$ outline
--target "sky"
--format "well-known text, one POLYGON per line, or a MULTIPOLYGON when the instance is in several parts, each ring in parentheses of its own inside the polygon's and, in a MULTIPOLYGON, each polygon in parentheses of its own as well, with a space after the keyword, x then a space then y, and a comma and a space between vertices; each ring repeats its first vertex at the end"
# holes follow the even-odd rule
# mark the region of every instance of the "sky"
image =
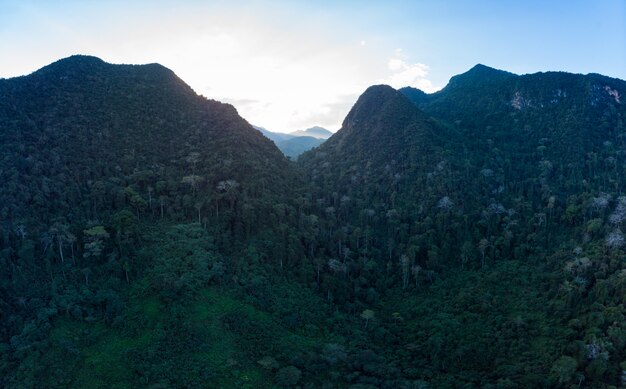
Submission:
POLYGON ((557 70, 579 73, 598 73, 626 80, 626 0, 477 1, 368 1, 297 1, 246 1, 84 0, 80 1, 0 0, 0 78, 26 75, 54 61, 75 54, 93 55, 111 63, 159 63, 171 69, 200 95, 235 105, 240 114, 251 123, 278 132, 289 132, 317 125, 336 131, 359 95, 370 85, 387 83, 396 88, 412 86, 431 93, 443 88, 451 77, 466 71, 478 63, 520 74, 557 70))

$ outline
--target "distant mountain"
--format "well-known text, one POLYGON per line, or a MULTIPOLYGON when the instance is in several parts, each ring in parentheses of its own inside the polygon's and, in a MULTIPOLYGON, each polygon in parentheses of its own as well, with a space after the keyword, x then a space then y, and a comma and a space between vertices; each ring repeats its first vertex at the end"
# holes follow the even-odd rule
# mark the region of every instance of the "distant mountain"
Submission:
POLYGON ((275 142, 278 148, 288 157, 295 159, 299 157, 303 153, 322 144, 326 140, 308 136, 295 136, 295 137, 285 140, 275 142))
POLYGON ((277 142, 288 140, 294 138, 294 135, 284 133, 274 132, 268 130, 262 127, 256 126, 252 126, 256 129, 262 133, 263 135, 276 143, 277 142))
POLYGON ((305 130, 300 130, 289 133, 295 136, 308 136, 320 139, 326 139, 330 138, 333 134, 332 132, 324 128, 318 126, 314 126, 305 130))
POLYGON ((314 127, 304 130, 296 131, 288 134, 275 132, 270 131, 262 127, 254 126, 254 128, 261 132, 265 136, 274 142, 278 148, 282 151, 285 156, 295 159, 302 153, 320 145, 333 133, 321 127, 314 127))

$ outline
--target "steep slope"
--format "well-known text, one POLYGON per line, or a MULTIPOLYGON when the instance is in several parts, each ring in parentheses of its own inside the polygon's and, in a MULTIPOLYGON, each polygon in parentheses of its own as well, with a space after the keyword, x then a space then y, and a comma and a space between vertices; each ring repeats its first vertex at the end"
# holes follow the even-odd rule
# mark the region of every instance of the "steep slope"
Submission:
MULTIPOLYGON (((401 256, 409 255, 412 265, 419 265, 431 271, 443 269, 443 264, 437 258, 456 255, 454 243, 460 239, 458 230, 443 224, 457 221, 451 216, 461 216, 462 210, 475 200, 465 199, 458 178, 452 175, 453 169, 449 155, 462 154, 462 146, 455 132, 428 117, 399 92, 388 86, 379 85, 368 88, 360 97, 343 122, 342 128, 320 147, 301 156, 299 162, 311 181, 312 201, 320 217, 321 244, 314 248, 324 255, 341 261, 340 270, 349 271, 371 285, 381 284, 380 274, 390 271, 401 256), (436 241, 438 245, 436 259, 427 243, 436 241)), ((327 285, 341 302, 364 298, 351 295, 349 283, 327 285)), ((395 275, 389 274, 385 282, 394 283, 395 275)))
POLYGON ((133 181, 140 195, 155 201, 160 197, 167 197, 164 213, 181 201, 177 198, 185 185, 193 197, 199 191, 206 191, 213 197, 217 196, 216 187, 221 180, 236 180, 241 186, 238 191, 257 198, 264 189, 280 191, 285 173, 270 173, 271 169, 282 166, 278 171, 287 171, 286 162, 275 147, 238 116, 234 107, 199 97, 169 70, 159 65, 132 66, 107 64, 97 58, 77 56, 59 61, 28 76, 0 81, 1 148, 6 160, 1 179, 6 183, 15 183, 4 187, 1 195, 3 220, 13 223, 35 217, 48 224, 55 216, 71 214, 75 211, 90 210, 89 218, 98 218, 101 202, 125 201, 116 194, 133 181), (261 176, 271 181, 261 184, 261 176))
MULTIPOLYGON (((0 312, 0 387, 45 387, 53 384, 46 378, 51 369, 39 358, 51 348, 49 331, 57 326, 61 317, 87 323, 96 322, 110 326, 121 324, 129 288, 136 287, 141 299, 157 294, 167 301, 187 300, 216 275, 231 277, 248 266, 245 250, 251 242, 277 236, 275 218, 279 213, 281 222, 290 223, 289 204, 296 181, 291 165, 274 144, 252 128, 231 106, 200 97, 171 71, 160 65, 111 65, 95 57, 75 56, 58 61, 24 77, 0 80, 0 312), (167 236, 171 224, 182 223, 182 247, 170 262, 162 260, 167 247, 156 245, 152 255, 143 254, 148 234, 167 236), (200 235, 207 236, 197 248, 185 249, 185 241, 200 235), (163 269, 159 276, 149 272, 163 269)), ((258 244, 254 263, 259 264, 258 255, 289 263, 279 243, 273 250, 258 244)), ((71 353, 72 362, 86 356, 71 353)))
MULTIPOLYGON (((398 305, 397 313, 406 319, 404 312, 421 303, 418 297, 406 297, 407 289, 419 295, 424 284, 437 291, 437 278, 463 280, 483 284, 488 295, 499 296, 498 315, 522 315, 533 320, 522 337, 529 343, 520 347, 503 326, 492 334, 500 344, 499 348, 488 347, 477 333, 474 341, 454 323, 460 316, 454 316, 438 342, 446 343, 447 352, 433 356, 432 346, 422 337, 439 331, 437 325, 429 325, 430 320, 448 322, 434 310, 422 309, 405 324, 415 332, 408 331, 399 338, 426 352, 410 351, 408 361, 431 360, 426 364, 440 387, 459 381, 483 387, 506 379, 522 386, 563 385, 586 379, 591 386, 619 385, 625 344, 613 335, 626 333, 623 284, 625 264, 619 259, 623 254, 626 199, 622 196, 626 158, 623 150, 626 82, 601 76, 553 73, 519 76, 480 65, 454 78, 444 90, 430 95, 409 88, 398 91, 381 85, 368 89, 349 113, 341 130, 315 151, 304 154, 300 159, 314 186, 314 196, 326 243, 316 249, 333 258, 328 265, 345 280, 342 284, 328 282, 326 289, 347 306, 385 310, 398 305), (524 284, 532 295, 521 312, 518 289, 504 295, 499 286, 484 279, 502 271, 513 285, 524 284), (597 309, 619 312, 612 323, 593 321, 597 309), (513 358, 520 353, 543 362, 538 364, 513 358), (481 350, 481 361, 470 362, 472 350, 481 350), (508 377, 502 375, 502 364, 517 371, 508 377), (536 277, 517 278, 530 270, 536 277), (546 378, 542 381, 532 377, 537 371, 546 378), (449 353, 457 353, 459 359, 448 358, 449 353), (499 373, 489 374, 495 364, 499 373), (376 306, 376 296, 385 301, 376 306)), ((497 323, 494 313, 478 308, 485 323, 497 323)), ((465 309, 460 295, 454 308, 443 304, 442 309, 465 309)))
POLYGON ((534 154, 537 147, 541 147, 547 159, 563 165, 578 163, 587 158, 586 152, 601 152, 606 141, 616 145, 623 143, 619 135, 624 128, 623 117, 626 108, 621 100, 626 88, 626 82, 595 74, 584 75, 555 72, 540 73, 520 76, 486 67, 481 64, 471 70, 451 79, 449 85, 437 93, 426 95, 412 88, 405 88, 400 91, 427 113, 455 125, 469 139, 474 139, 479 143, 489 139, 506 154, 534 154))
POLYGON ((316 153, 306 154, 308 163, 315 161, 321 164, 328 163, 343 163, 341 159, 342 154, 350 155, 352 160, 345 163, 363 162, 369 165, 362 168, 369 169, 384 169, 385 165, 395 160, 403 164, 416 162, 413 159, 422 157, 429 153, 418 152, 418 148, 423 147, 427 148, 431 142, 428 135, 435 134, 441 130, 414 106, 406 98, 389 86, 380 85, 368 88, 358 100, 346 117, 340 130, 319 148, 316 153), (369 146, 376 144, 377 153, 369 153, 369 146))

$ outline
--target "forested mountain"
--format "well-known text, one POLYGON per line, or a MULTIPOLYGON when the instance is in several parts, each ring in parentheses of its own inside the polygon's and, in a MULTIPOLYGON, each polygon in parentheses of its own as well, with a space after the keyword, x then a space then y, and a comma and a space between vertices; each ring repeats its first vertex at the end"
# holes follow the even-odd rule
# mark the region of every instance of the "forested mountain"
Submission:
POLYGON ((447 87, 434 94, 379 85, 368 88, 347 115, 341 129, 320 146, 302 155, 295 164, 283 157, 274 144, 245 122, 231 106, 202 98, 161 65, 110 65, 94 57, 74 56, 22 77, 0 81, 0 179, 0 386, 12 388, 67 387, 170 387, 437 388, 620 387, 626 384, 626 269, 622 228, 626 220, 624 124, 626 82, 597 75, 546 73, 520 76, 480 65, 452 79, 447 87))
MULTIPOLYGON (((233 180, 238 183, 236 191, 255 197, 266 191, 277 193, 284 189, 288 165, 276 148, 239 117, 232 106, 199 97, 169 70, 157 64, 140 66, 124 65, 113 66, 93 57, 74 56, 52 64, 28 76, 6 80, 0 82, 2 139, 0 145, 6 165, 2 172, 2 182, 21 183, 27 187, 5 187, 2 193, 2 218, 27 223, 29 218, 35 217, 46 223, 59 215, 75 220, 74 212, 91 219, 99 219, 101 209, 120 207, 138 191, 147 196, 152 204, 135 204, 138 218, 143 213, 152 213, 163 204, 163 213, 174 212, 195 214, 196 192, 207 190, 213 193, 220 181, 233 180), (189 194, 187 202, 169 192, 187 186, 189 194), (279 166, 283 172, 277 173, 270 170, 279 166), (138 187, 123 185, 130 180, 138 187)), ((208 209, 216 205, 200 204, 208 209)))
POLYGON ((541 148, 542 155, 557 164, 579 163, 584 153, 602 151, 607 140, 616 147, 622 144, 624 124, 620 115, 624 113, 623 97, 624 81, 595 74, 581 75, 558 72, 540 73, 520 76, 478 65, 467 72, 452 78, 449 84, 441 91, 428 96, 413 88, 405 88, 400 91, 428 114, 438 118, 442 118, 455 125, 469 138, 479 137, 482 142, 490 138, 497 148, 510 147, 501 151, 508 156, 535 153, 540 141, 545 148, 541 148), (556 143, 559 147, 548 147, 556 143))
MULTIPOLYGON (((350 292, 373 284, 377 293, 383 293, 381 307, 396 306, 406 328, 399 336, 402 344, 414 344, 415 348, 402 354, 407 361, 428 360, 430 374, 458 374, 453 381, 434 381, 445 387, 472 381, 471 377, 491 377, 504 387, 546 386, 550 382, 536 376, 553 377, 552 386, 618 384, 624 381, 626 324, 622 225, 626 219, 623 175, 626 164, 624 145, 626 109, 620 100, 626 91, 626 82, 601 76, 548 73, 520 76, 478 65, 466 73, 452 78, 446 89, 430 95, 408 87, 398 92, 382 85, 368 89, 351 110, 339 132, 319 148, 299 158, 310 177, 320 216, 325 215, 329 243, 325 250, 340 259, 350 292), (423 287, 434 293, 443 285, 454 287, 442 313, 423 306, 423 287), (387 292, 390 285, 399 285, 405 290, 414 289, 416 297, 387 292), (391 284, 381 284, 381 278, 397 277, 391 284)), ((439 305, 439 297, 428 301, 439 305)), ((355 299, 349 291, 347 301, 355 299)))
MULTIPOLYGON (((229 261, 219 256, 245 258, 249 242, 276 240, 276 211, 282 222, 290 220, 289 210, 280 204, 293 196, 294 170, 273 143, 254 130, 231 106, 199 97, 171 71, 159 65, 111 65, 95 57, 75 56, 58 61, 24 77, 0 80, 0 153, 2 157, 0 203, 0 350, 2 354, 0 386, 39 387, 53 385, 49 367, 35 356, 48 350, 51 325, 59 316, 114 325, 124 320, 122 310, 129 285, 138 285, 150 268, 149 287, 161 294, 183 295, 194 283, 236 273, 245 260, 229 261), (146 255, 147 241, 160 235, 178 234, 171 244, 186 247, 179 240, 204 236, 191 257, 180 247, 172 263, 146 255), (203 228, 188 227, 193 221, 203 228)), ((273 260, 281 263, 288 260, 280 246, 271 250, 273 260)), ((262 242, 254 250, 269 253, 262 242)))

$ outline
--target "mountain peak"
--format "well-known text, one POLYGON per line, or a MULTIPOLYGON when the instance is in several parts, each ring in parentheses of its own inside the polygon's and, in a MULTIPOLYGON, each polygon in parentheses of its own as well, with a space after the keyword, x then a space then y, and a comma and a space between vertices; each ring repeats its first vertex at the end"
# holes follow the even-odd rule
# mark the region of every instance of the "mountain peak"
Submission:
POLYGON ((449 83, 444 89, 453 87, 466 86, 474 86, 479 83, 489 82, 501 80, 507 78, 516 77, 518 76, 513 73, 493 68, 479 63, 464 73, 455 76, 451 78, 449 83))
POLYGON ((468 70, 468 74, 470 72, 500 72, 500 70, 496 69, 486 65, 479 63, 478 63, 468 70))
POLYGON ((389 97, 393 96, 397 94, 397 90, 390 86, 385 84, 381 84, 377 85, 374 85, 367 88, 361 96, 360 98, 373 96, 384 97, 384 96, 389 97))
POLYGON ((300 130, 296 131, 290 133, 290 135, 299 136, 306 136, 315 138, 320 139, 327 139, 334 134, 325 128, 318 126, 314 126, 304 130, 300 130))
POLYGON ((70 64, 88 63, 95 64, 102 64, 106 62, 98 57, 89 55, 76 54, 65 58, 60 59, 52 64, 59 64, 63 63, 70 64))
MULTIPOLYGON (((368 88, 359 98, 346 117, 340 130, 322 146, 343 148, 344 147, 361 147, 354 145, 362 144, 388 144, 390 150, 396 147, 389 144, 402 137, 407 143, 414 133, 410 127, 416 123, 424 123, 426 117, 414 104, 399 91, 387 85, 376 85, 368 88)), ((391 150, 388 154, 382 153, 379 157, 389 157, 393 154, 391 150)))
POLYGON ((45 72, 53 70, 56 71, 64 69, 83 70, 92 70, 108 64, 98 57, 86 55, 73 55, 68 57, 58 60, 40 69, 38 72, 44 71, 45 72))
POLYGON ((387 104, 399 96, 403 98, 397 90, 387 85, 375 85, 367 88, 354 105, 346 117, 342 127, 352 127, 348 123, 356 124, 357 123, 364 120, 368 120, 375 116, 375 113, 382 111, 387 104))
POLYGON ((73 55, 54 62, 34 72, 37 75, 51 75, 55 74, 60 77, 73 76, 92 75, 111 69, 116 69, 113 71, 131 71, 140 69, 156 76, 164 77, 175 77, 174 72, 162 65, 155 63, 139 65, 119 65, 109 63, 97 57, 88 55, 73 55))
POLYGON ((461 75, 469 75, 482 77, 505 76, 512 76, 515 74, 505 71, 490 67, 483 64, 478 63, 467 71, 461 75))

